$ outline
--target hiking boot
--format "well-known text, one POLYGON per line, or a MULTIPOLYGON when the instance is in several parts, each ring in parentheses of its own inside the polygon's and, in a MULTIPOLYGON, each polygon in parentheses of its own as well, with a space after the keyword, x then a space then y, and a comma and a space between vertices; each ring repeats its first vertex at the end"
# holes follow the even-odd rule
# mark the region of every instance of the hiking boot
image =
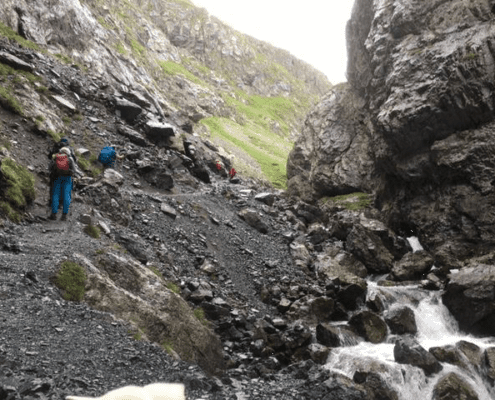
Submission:
POLYGON ((67 219, 67 214, 62 214, 61 221, 66 221, 67 219))
POLYGON ((51 220, 55 220, 57 219, 57 215, 56 213, 52 213, 49 218, 51 220))

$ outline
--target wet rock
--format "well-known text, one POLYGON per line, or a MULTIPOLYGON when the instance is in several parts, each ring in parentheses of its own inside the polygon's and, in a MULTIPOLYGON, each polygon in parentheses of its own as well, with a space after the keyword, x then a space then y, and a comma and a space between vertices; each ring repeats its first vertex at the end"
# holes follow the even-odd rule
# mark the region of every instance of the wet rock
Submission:
POLYGON ((427 252, 423 250, 424 251, 419 251, 407 253, 402 259, 394 264, 391 272, 393 277, 398 281, 415 280, 420 279, 430 270, 434 263, 433 257, 427 252))
POLYGON ((406 306, 403 307, 399 306, 390 309, 385 315, 385 320, 390 329, 391 332, 395 334, 413 334, 413 335, 417 333, 417 328, 414 313, 412 309, 406 306))
POLYGON ((339 347, 341 344, 340 336, 341 332, 339 327, 335 327, 329 324, 325 323, 319 323, 316 327, 316 338, 318 342, 326 346, 331 347, 339 347))
POLYGON ((443 302, 459 323, 460 328, 467 332, 491 335, 495 335, 495 270, 494 266, 481 264, 475 267, 462 268, 458 273, 450 275, 450 280, 442 297, 443 302))
POLYGON ((327 347, 321 344, 317 343, 311 343, 307 348, 308 356, 311 360, 318 364, 323 365, 325 364, 327 360, 330 353, 330 349, 327 347))
POLYGON ((455 373, 451 372, 446 375, 438 381, 434 388, 433 393, 432 400, 479 400, 479 398, 474 390, 469 383, 455 373))
POLYGON ((349 310, 354 310, 360 305, 364 303, 367 289, 367 285, 365 280, 357 276, 349 274, 341 274, 339 278, 340 283, 341 287, 337 294, 337 300, 345 306, 349 310))
POLYGON ((415 341, 411 339, 400 339, 396 341, 394 348, 394 355, 395 361, 401 364, 407 364, 419 367, 424 370, 427 375, 431 375, 440 372, 443 368, 436 358, 415 341))
POLYGON ((360 384, 364 386, 368 393, 370 399, 391 400, 399 400, 398 394, 388 386, 385 380, 381 378, 379 374, 372 372, 356 371, 353 377, 353 381, 360 384))
POLYGON ((466 370, 469 370, 469 364, 466 359, 455 345, 448 345, 440 347, 433 347, 428 350, 438 361, 451 364, 466 370))
POLYGON ((483 355, 484 355, 484 365, 486 369, 488 378, 493 382, 495 381, 495 347, 491 347, 486 349, 483 355))
POLYGON ((374 313, 370 311, 362 311, 352 316, 352 317, 349 321, 349 325, 353 327, 359 335, 363 337, 367 341, 374 343, 380 343, 384 341, 386 337, 387 333, 387 325, 379 316, 374 313))

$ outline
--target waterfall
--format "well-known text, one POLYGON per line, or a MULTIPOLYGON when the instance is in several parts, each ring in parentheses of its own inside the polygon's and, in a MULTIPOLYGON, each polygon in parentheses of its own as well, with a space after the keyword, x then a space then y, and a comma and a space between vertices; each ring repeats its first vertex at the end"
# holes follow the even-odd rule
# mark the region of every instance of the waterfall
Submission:
MULTIPOLYGON (((384 343, 374 344, 363 341, 359 343, 332 349, 326 364, 327 369, 344 374, 351 379, 356 371, 373 371, 378 372, 388 385, 398 393, 400 400, 430 400, 436 382, 448 373, 454 372, 468 382, 477 393, 479 400, 495 400, 495 389, 488 383, 483 382, 482 378, 474 368, 468 371, 447 363, 442 363, 443 369, 440 373, 430 376, 426 376, 422 369, 410 365, 395 363, 394 348, 395 340, 400 336, 389 334, 384 343)), ((453 345, 462 340, 473 343, 483 349, 494 346, 495 338, 476 338, 459 332, 458 323, 442 303, 440 291, 427 291, 416 285, 407 286, 383 287, 369 279, 368 284, 368 298, 377 295, 382 299, 386 310, 399 306, 407 306, 413 310, 418 331, 414 338, 427 350, 432 347, 453 345)), ((414 251, 421 250, 421 244, 409 241, 414 251)))

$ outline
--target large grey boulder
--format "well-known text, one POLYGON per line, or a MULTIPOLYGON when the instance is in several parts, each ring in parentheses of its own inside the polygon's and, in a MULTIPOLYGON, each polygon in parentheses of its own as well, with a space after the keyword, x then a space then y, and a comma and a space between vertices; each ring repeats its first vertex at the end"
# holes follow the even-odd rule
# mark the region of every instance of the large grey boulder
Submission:
POLYGON ((399 307, 391 308, 385 315, 385 320, 390 329, 391 332, 395 334, 411 334, 413 335, 417 333, 417 327, 415 318, 414 313, 412 309, 406 306, 397 306, 399 307))
POLYGON ((165 343, 184 360, 198 364, 211 373, 219 372, 224 366, 222 345, 217 336, 200 322, 187 303, 178 295, 169 290, 166 286, 166 282, 145 266, 131 258, 114 253, 109 252, 101 255, 98 263, 94 264, 81 254, 74 254, 74 259, 85 268, 88 277, 86 287, 84 299, 90 306, 98 310, 111 313, 117 318, 127 321, 143 332, 148 339, 160 345, 165 343))
POLYGON ((385 322, 376 314, 367 310, 356 313, 349 321, 349 325, 355 328, 356 332, 366 340, 372 343, 379 343, 383 342, 386 338, 387 334, 387 326, 385 322))
POLYGON ((430 270, 434 263, 434 259, 427 251, 422 250, 420 251, 407 253, 400 261, 395 262, 391 272, 393 277, 399 281, 413 280, 420 279, 430 270))
POLYGON ((459 272, 450 275, 450 280, 442 297, 443 302, 457 320, 461 329, 467 332, 489 335, 495 335, 495 265, 480 264, 475 267, 462 268, 459 272))
POLYGON ((436 358, 419 344, 419 343, 412 339, 403 339, 401 338, 396 341, 394 348, 394 357, 396 362, 402 364, 409 364, 423 369, 427 375, 431 375, 440 372, 443 368, 436 358))

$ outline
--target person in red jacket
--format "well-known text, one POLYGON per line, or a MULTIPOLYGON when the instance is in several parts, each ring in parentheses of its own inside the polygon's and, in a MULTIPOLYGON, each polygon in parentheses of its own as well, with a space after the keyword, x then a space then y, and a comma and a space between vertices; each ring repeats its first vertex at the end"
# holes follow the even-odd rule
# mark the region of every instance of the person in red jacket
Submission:
POLYGON ((233 179, 234 178, 236 174, 236 170, 233 168, 231 168, 229 172, 230 179, 233 179))

